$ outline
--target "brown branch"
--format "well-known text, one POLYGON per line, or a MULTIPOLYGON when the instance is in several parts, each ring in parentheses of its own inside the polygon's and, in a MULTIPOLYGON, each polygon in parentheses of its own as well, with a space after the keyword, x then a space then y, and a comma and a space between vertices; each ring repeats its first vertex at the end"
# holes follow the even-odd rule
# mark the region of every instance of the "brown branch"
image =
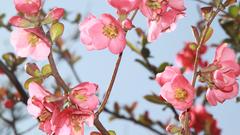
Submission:
POLYGON ((69 88, 68 87, 60 75, 58 71, 54 60, 53 57, 52 51, 51 51, 48 57, 49 62, 51 66, 52 72, 52 73, 58 84, 60 86, 64 89, 64 93, 67 94, 69 92, 69 88))
POLYGON ((149 130, 157 134, 158 135, 167 135, 159 131, 151 126, 149 126, 145 124, 144 124, 137 120, 132 117, 127 117, 118 113, 108 110, 110 109, 104 108, 104 111, 107 113, 112 115, 117 118, 128 121, 132 122, 140 126, 144 127, 149 130))
POLYGON ((99 118, 100 117, 96 116, 95 115, 94 124, 99 131, 100 131, 102 135, 111 135, 109 133, 102 124, 99 120, 99 118))
POLYGON ((24 89, 21 84, 16 77, 13 72, 10 71, 4 63, 0 60, 0 66, 3 71, 7 76, 11 82, 14 86, 21 96, 21 101, 25 104, 27 105, 28 96, 25 90, 24 89))
POLYGON ((107 90, 103 101, 97 112, 94 114, 97 116, 101 115, 100 114, 104 109, 104 108, 106 105, 109 98, 114 84, 118 71, 121 61, 123 52, 122 54, 121 52, 118 57, 117 61, 115 65, 114 72, 113 72, 111 80, 107 90))

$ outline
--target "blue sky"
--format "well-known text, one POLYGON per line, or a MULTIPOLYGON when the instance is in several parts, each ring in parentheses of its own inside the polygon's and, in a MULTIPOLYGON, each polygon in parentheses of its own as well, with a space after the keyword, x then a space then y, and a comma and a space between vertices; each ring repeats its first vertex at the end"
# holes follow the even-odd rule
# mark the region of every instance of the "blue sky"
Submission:
MULTIPOLYGON (((121 104, 129 104, 135 101, 139 102, 139 105, 136 111, 136 115, 146 110, 150 110, 150 117, 166 121, 173 118, 169 110, 163 112, 161 107, 150 103, 144 100, 142 97, 147 94, 151 94, 153 92, 158 93, 160 92, 160 88, 157 83, 148 79, 150 73, 140 65, 133 61, 140 56, 138 56, 127 47, 124 52, 123 58, 112 94, 109 100, 108 108, 112 108, 113 101, 117 101, 121 104)), ((197 3, 192 0, 185 0, 187 9, 185 18, 181 19, 177 24, 177 28, 174 32, 162 34, 160 38, 155 42, 149 45, 151 51, 154 58, 150 59, 152 63, 158 64, 165 61, 175 63, 175 56, 177 52, 183 48, 184 42, 189 41, 194 41, 194 40, 191 30, 191 25, 194 25, 200 18, 197 9, 197 3)), ((81 43, 77 41, 78 42, 68 42, 67 46, 72 51, 82 56, 82 60, 76 64, 77 71, 83 81, 90 81, 99 84, 100 88, 100 100, 103 95, 105 90, 108 86, 117 56, 113 55, 108 50, 88 52, 81 43)), ((79 12, 85 15, 90 12, 97 16, 103 13, 110 13, 116 16, 114 9, 107 4, 106 0, 83 0, 79 1, 69 0, 52 0, 46 2, 44 9, 48 10, 53 7, 62 7, 73 13, 79 12)), ((240 118, 239 116, 240 108, 238 104, 236 104, 234 99, 214 107, 208 108, 209 111, 213 113, 215 118, 219 119, 219 127, 223 128, 222 133, 224 135, 236 134, 238 131, 240 118)), ((120 135, 154 135, 153 133, 141 127, 135 125, 131 123, 120 120, 109 123, 108 120, 108 115, 104 114, 100 117, 106 127, 106 128, 115 130, 120 135)), ((9 33, 1 28, 0 31, 0 54, 13 50, 13 49, 9 42, 9 33)), ((7 19, 12 15, 16 14, 13 4, 13 0, 0 0, 0 13, 7 13, 7 19)), ((67 80, 71 80, 72 86, 76 85, 77 83, 73 77, 71 71, 64 61, 62 61, 56 64, 59 67, 61 75, 67 80)), ((225 33, 223 31, 219 26, 217 20, 213 23, 214 33, 212 39, 207 43, 220 43, 222 39, 226 37, 225 33)), ((139 13, 133 23, 140 26, 145 30, 147 29, 145 18, 139 13)), ((66 38, 79 28, 77 26, 66 24, 65 27, 66 28, 63 36, 66 38)), ((35 123, 36 121, 30 119, 19 125, 19 129, 25 129, 29 123, 35 123)), ((210 61, 213 57, 214 51, 210 49, 204 57, 210 61)), ((135 43, 136 39, 134 32, 130 32, 127 39, 135 43)), ((39 135, 43 134, 37 129, 36 129, 26 135, 33 135, 31 134, 39 135)), ((26 74, 20 74, 22 84, 27 77, 26 74)), ((4 83, 5 77, 0 78, 0 85, 5 85, 4 83)), ((86 128, 86 135, 89 131, 95 128, 86 128)), ((191 74, 186 74, 187 77, 191 77, 191 74)), ((47 62, 40 62, 41 65, 47 62)), ((22 72, 22 69, 17 72, 22 72)), ((30 58, 28 61, 32 61, 30 58)))

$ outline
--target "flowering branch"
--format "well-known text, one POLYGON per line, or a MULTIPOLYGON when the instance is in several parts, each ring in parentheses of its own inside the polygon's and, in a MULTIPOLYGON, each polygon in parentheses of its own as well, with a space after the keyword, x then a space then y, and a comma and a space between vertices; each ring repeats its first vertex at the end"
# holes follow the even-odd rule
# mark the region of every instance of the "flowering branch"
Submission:
POLYGON ((118 71, 121 61, 123 52, 122 54, 121 52, 118 57, 117 61, 115 65, 114 71, 112 75, 112 77, 108 88, 103 101, 97 112, 96 111, 95 116, 99 116, 100 114, 104 109, 104 107, 105 107, 111 93, 111 91, 113 87, 118 71))
POLYGON ((64 80, 63 80, 58 72, 57 68, 55 64, 55 62, 53 58, 52 51, 51 51, 48 57, 49 62, 51 66, 52 72, 52 73, 58 84, 60 86, 64 89, 65 94, 67 94, 69 92, 69 88, 68 87, 65 83, 64 80))
POLYGON ((104 108, 104 111, 109 114, 114 115, 114 117, 128 121, 132 122, 140 126, 145 127, 145 128, 150 130, 155 133, 159 135, 165 135, 165 134, 152 127, 142 123, 132 117, 127 117, 118 113, 112 111, 106 108, 104 108))

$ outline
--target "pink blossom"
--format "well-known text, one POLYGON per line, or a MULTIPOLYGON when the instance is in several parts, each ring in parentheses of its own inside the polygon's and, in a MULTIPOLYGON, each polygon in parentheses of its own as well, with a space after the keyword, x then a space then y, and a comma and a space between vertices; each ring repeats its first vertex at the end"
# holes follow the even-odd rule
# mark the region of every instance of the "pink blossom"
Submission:
MULTIPOLYGON (((186 71, 193 71, 195 58, 196 58, 196 54, 197 44, 193 42, 187 42, 185 45, 184 49, 180 52, 177 55, 176 60, 179 65, 185 68, 186 71)), ((208 63, 207 61, 203 61, 201 56, 206 53, 207 47, 206 45, 203 45, 200 50, 198 62, 198 65, 203 68, 204 67, 206 67, 208 63)))
POLYGON ((120 13, 128 13, 135 9, 137 9, 139 5, 141 2, 141 0, 108 0, 109 4, 113 6, 115 8, 117 8, 120 13))
POLYGON ((192 105, 194 97, 194 89, 190 84, 187 79, 183 76, 178 68, 174 67, 166 67, 165 71, 162 73, 160 73, 158 74, 156 79, 158 82, 162 87, 160 94, 164 99, 175 107, 175 108, 183 111, 187 109, 192 105))
POLYGON ((42 6, 42 0, 14 0, 15 7, 18 11, 23 13, 26 14, 34 14, 39 12, 42 6))
POLYGON ((122 52, 126 45, 126 40, 125 35, 126 35, 125 31, 121 28, 121 25, 119 21, 118 21, 112 16, 108 14, 102 14, 98 19, 94 16, 93 15, 89 15, 81 24, 80 22, 80 29, 81 33, 80 35, 80 39, 86 46, 88 50, 101 50, 107 48, 114 54, 118 54, 122 52))
POLYGON ((60 19, 64 16, 64 9, 62 8, 55 8, 53 9, 47 13, 47 14, 44 19, 42 23, 43 24, 53 23, 54 21, 58 21, 60 19))
POLYGON ((53 119, 52 119, 54 127, 54 131, 55 135, 84 135, 84 123, 86 123, 90 126, 93 126, 94 118, 94 113, 91 111, 82 111, 75 109, 71 108, 67 108, 60 112, 59 111, 55 111, 53 114, 53 119))
POLYGON ((148 18, 149 29, 148 34, 148 41, 153 42, 151 41, 156 40, 159 35, 164 32, 169 32, 174 30, 176 26, 176 22, 178 19, 183 17, 185 13, 184 12, 185 8, 184 5, 183 0, 167 0, 169 1, 158 0, 152 1, 154 0, 143 0, 143 1, 140 7, 142 14, 148 18))
POLYGON ((23 29, 17 28, 11 33, 11 37, 10 39, 11 43, 13 46, 18 56, 23 57, 27 57, 29 56, 36 60, 43 60, 47 59, 48 56, 50 52, 50 46, 42 39, 44 38, 39 38, 39 36, 28 31, 23 29))
POLYGON ((46 101, 46 97, 51 96, 51 93, 50 93, 41 86, 38 84, 33 82, 29 84, 29 94, 30 98, 28 100, 28 104, 27 108, 28 112, 36 118, 38 118, 40 122, 39 128, 43 131, 50 135, 53 131, 52 130, 52 126, 51 122, 52 114, 53 111, 58 109, 58 105, 60 104, 53 103, 49 103, 46 101))
POLYGON ((213 63, 209 65, 206 69, 214 67, 214 70, 208 73, 202 73, 201 75, 204 79, 204 81, 208 82, 209 86, 209 88, 207 92, 206 97, 208 101, 211 105, 217 105, 217 102, 223 103, 226 99, 230 99, 236 97, 238 94, 239 88, 238 84, 236 80, 236 77, 238 77, 240 73, 240 67, 238 63, 236 61, 236 57, 234 52, 232 49, 228 48, 226 43, 220 45, 216 50, 214 61, 213 63), (211 75, 211 78, 207 77, 211 75))
POLYGON ((156 75, 156 81, 160 84, 158 85, 162 86, 166 83, 171 81, 173 77, 175 77, 177 75, 181 75, 181 70, 180 72, 179 68, 172 66, 167 66, 164 71, 165 72, 159 73, 156 75))
POLYGON ((98 87, 96 84, 88 82, 85 82, 80 84, 74 88, 73 89, 70 94, 70 98, 74 104, 77 104, 80 109, 88 110, 92 110, 96 109, 99 102, 98 99, 99 98, 95 95, 98 87))
POLYGON ((194 129, 196 133, 198 133, 202 131, 205 131, 206 134, 216 135, 220 135, 222 130, 217 127, 217 120, 213 118, 212 114, 209 113, 204 106, 202 106, 198 105, 198 106, 191 107, 190 112, 190 127, 194 129))

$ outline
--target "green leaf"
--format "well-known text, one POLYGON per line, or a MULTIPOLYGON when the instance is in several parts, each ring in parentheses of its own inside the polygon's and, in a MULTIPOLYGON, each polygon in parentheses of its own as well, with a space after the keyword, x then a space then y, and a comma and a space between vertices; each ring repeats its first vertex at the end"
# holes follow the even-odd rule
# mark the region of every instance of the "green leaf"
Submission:
POLYGON ((51 66, 52 65, 48 64, 43 67, 41 72, 43 76, 48 76, 52 74, 52 71, 51 66))
POLYGON ((33 82, 35 82, 39 84, 41 84, 43 82, 42 78, 37 77, 34 77, 27 79, 24 84, 24 88, 27 89, 29 88, 29 84, 33 82))
POLYGON ((239 7, 235 6, 231 6, 230 8, 229 6, 229 12, 231 16, 236 17, 239 15, 239 9, 240 11, 239 7))
POLYGON ((164 104, 165 105, 169 104, 164 100, 160 98, 162 97, 155 95, 147 95, 143 97, 148 101, 152 103, 158 104, 162 104, 163 105, 164 104))
POLYGON ((35 63, 27 63, 25 67, 25 69, 27 73, 28 74, 32 76, 37 77, 41 76, 41 73, 38 67, 35 63))
POLYGON ((159 72, 157 73, 160 73, 164 71, 166 67, 172 65, 167 62, 165 62, 163 63, 159 66, 157 71, 159 72))
POLYGON ((209 28, 204 39, 204 43, 205 43, 210 39, 213 34, 214 30, 210 27, 209 28))
POLYGON ((52 25, 50 29, 50 36, 52 41, 54 41, 58 38, 61 37, 64 31, 64 25, 61 23, 56 23, 52 25))
POLYGON ((7 54, 3 54, 2 57, 8 66, 12 67, 14 65, 16 61, 16 56, 12 53, 5 53, 7 54))
POLYGON ((110 130, 108 131, 110 135, 116 135, 116 132, 112 130, 110 130))

